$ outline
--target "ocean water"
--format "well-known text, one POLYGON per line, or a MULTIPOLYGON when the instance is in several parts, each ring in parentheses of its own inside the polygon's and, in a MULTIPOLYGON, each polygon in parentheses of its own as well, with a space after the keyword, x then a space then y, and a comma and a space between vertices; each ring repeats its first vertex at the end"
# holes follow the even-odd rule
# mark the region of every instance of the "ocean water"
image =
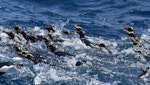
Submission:
POLYGON ((150 77, 142 79, 138 77, 142 73, 140 68, 147 68, 150 64, 149 60, 144 57, 145 56, 150 57, 150 4, 150 0, 80 0, 82 1, 76 0, 0 0, 0 35, 1 39, 0 44, 0 54, 1 62, 10 61, 16 63, 20 63, 24 65, 23 68, 18 71, 14 69, 9 70, 6 74, 0 76, 0 85, 150 85, 150 77), (49 52, 42 41, 35 43, 27 43, 21 42, 25 49, 28 51, 33 52, 39 56, 44 56, 51 59, 58 58, 61 62, 51 62, 57 64, 54 66, 47 64, 41 63, 35 64, 31 61, 23 58, 17 55, 14 48, 12 44, 16 42, 20 42, 19 40, 10 40, 6 34, 1 31, 3 30, 7 30, 15 32, 11 26, 15 24, 19 25, 22 29, 27 31, 36 35, 47 35, 47 31, 42 28, 47 25, 54 25, 58 28, 54 34, 65 42, 52 42, 57 46, 58 50, 68 52, 76 56, 73 57, 61 56, 56 56, 49 52), (105 49, 96 47, 97 48, 91 48, 82 43, 77 33, 70 35, 66 35, 61 33, 62 29, 70 30, 76 32, 74 28, 75 23, 76 24, 82 27, 86 34, 86 38, 90 41, 94 43, 99 42, 105 43, 108 48, 112 51, 112 54, 108 53, 105 49), (128 36, 124 31, 124 26, 132 26, 134 29, 142 46, 141 48, 144 54, 139 54, 133 51, 133 46, 128 36), (79 60, 85 60, 88 62, 78 67, 74 64, 79 60), (34 29, 31 31, 30 29, 34 29))

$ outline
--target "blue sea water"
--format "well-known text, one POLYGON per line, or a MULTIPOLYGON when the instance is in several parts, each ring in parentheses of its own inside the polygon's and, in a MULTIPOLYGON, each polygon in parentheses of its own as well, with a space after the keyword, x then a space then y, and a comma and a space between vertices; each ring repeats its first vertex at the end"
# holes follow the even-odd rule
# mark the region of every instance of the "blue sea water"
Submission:
MULTIPOLYGON (((144 60, 142 55, 138 54, 133 51, 133 46, 128 36, 124 31, 124 26, 133 26, 135 32, 138 36, 142 45, 142 49, 145 55, 150 57, 150 7, 150 0, 80 0, 17 0, 0 0, 0 30, 9 30, 14 31, 11 26, 15 24, 20 26, 24 30, 28 31, 32 27, 35 31, 35 35, 41 34, 45 35, 46 33, 43 29, 44 26, 49 25, 54 25, 57 27, 57 31, 54 35, 61 36, 59 37, 65 41, 61 43, 56 43, 56 46, 62 51, 67 51, 77 56, 72 58, 64 57, 59 58, 65 62, 60 62, 60 66, 64 69, 57 67, 53 67, 49 65, 41 63, 35 65, 30 61, 26 59, 21 58, 15 54, 13 46, 9 45, 15 42, 8 39, 6 35, 1 32, 2 41, 0 41, 0 52, 1 62, 5 61, 9 61, 21 63, 25 65, 21 71, 19 72, 13 69, 4 75, 0 76, 0 84, 3 85, 150 85, 150 77, 142 79, 138 77, 142 73, 140 70, 141 67, 147 68, 150 64, 149 60, 144 60), (74 26, 76 24, 81 26, 84 30, 88 39, 92 42, 101 42, 105 43, 112 52, 112 54, 107 53, 107 51, 99 49, 93 49, 87 46, 81 42, 78 35, 71 36, 63 35, 60 30, 65 29, 75 31, 74 26), (75 62, 81 59, 85 59, 88 61, 85 65, 78 67, 75 66, 75 62)), ((47 52, 46 48, 42 47, 43 42, 39 42, 34 44, 31 43, 28 45, 37 50, 35 52, 39 51, 40 55, 52 58, 58 57, 53 55, 49 52, 47 52)), ((29 51, 33 51, 33 50, 29 48, 29 51)))

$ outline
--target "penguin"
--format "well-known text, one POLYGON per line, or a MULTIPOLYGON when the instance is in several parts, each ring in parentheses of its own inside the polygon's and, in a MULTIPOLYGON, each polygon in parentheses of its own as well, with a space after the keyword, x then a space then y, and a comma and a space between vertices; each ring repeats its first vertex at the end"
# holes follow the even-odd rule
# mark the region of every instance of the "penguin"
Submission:
POLYGON ((37 42, 38 41, 38 37, 34 35, 30 35, 29 37, 31 38, 29 40, 32 42, 37 42))
POLYGON ((81 40, 81 38, 85 38, 85 31, 83 31, 83 30, 80 26, 76 25, 74 25, 75 29, 76 29, 78 34, 79 34, 80 38, 81 40))
POLYGON ((78 66, 80 66, 84 64, 80 61, 77 61, 75 65, 78 66))
POLYGON ((26 40, 28 44, 29 39, 30 41, 30 36, 27 32, 23 31, 21 31, 21 33, 26 40))
POLYGON ((90 46, 88 47, 94 48, 93 43, 88 40, 89 39, 84 38, 80 38, 80 39, 86 46, 90 46))
POLYGON ((73 31, 65 30, 63 29, 61 32, 68 35, 73 34, 74 34, 73 31))
POLYGON ((127 26, 126 28, 125 26, 125 31, 128 35, 129 36, 131 41, 132 41, 133 45, 140 47, 141 47, 140 43, 135 34, 134 31, 133 27, 129 26, 127 26))
POLYGON ((134 37, 130 37, 131 41, 132 41, 133 45, 140 47, 141 47, 141 45, 139 41, 135 38, 134 37))
POLYGON ((76 28, 78 35, 79 33, 80 39, 85 45, 90 47, 93 48, 94 47, 93 44, 94 43, 92 43, 87 39, 85 37, 85 33, 81 27, 77 25, 75 25, 74 24, 75 30, 76 28))
POLYGON ((17 52, 18 55, 28 59, 32 61, 35 61, 35 57, 31 54, 24 51, 19 51, 21 52, 17 52))
POLYGON ((83 30, 82 27, 79 26, 75 24, 74 26, 77 31, 79 31, 83 30))
POLYGON ((49 38, 53 40, 54 40, 54 36, 55 37, 52 33, 48 33, 49 38))
POLYGON ((50 49, 51 52, 55 52, 57 48, 52 44, 51 43, 48 39, 49 38, 44 37, 43 40, 44 40, 46 45, 48 49, 50 49))
POLYGON ((136 35, 135 35, 133 27, 129 26, 128 26, 126 27, 125 28, 125 32, 131 37, 136 37, 136 35))
POLYGON ((10 39, 14 39, 15 37, 14 33, 12 32, 6 31, 2 31, 5 33, 9 36, 10 39))
POLYGON ((14 28, 17 33, 18 34, 22 32, 21 28, 19 26, 15 25, 11 26, 14 28))
POLYGON ((142 73, 143 72, 140 76, 140 78, 145 78, 149 76, 150 74, 150 67, 145 68, 147 69, 141 68, 142 73))
POLYGON ((45 29, 49 32, 55 32, 56 30, 56 26, 55 26, 49 25, 51 26, 45 26, 45 29))
POLYGON ((110 53, 112 53, 106 46, 104 43, 97 42, 96 45, 100 46, 98 47, 103 47, 104 48, 110 53))
POLYGON ((17 52, 18 55, 30 60, 34 62, 34 64, 42 63, 49 64, 50 63, 50 59, 37 55, 36 55, 29 53, 28 53, 24 51, 25 52, 21 51, 23 52, 17 52))
POLYGON ((48 50, 49 48, 51 52, 55 52, 57 48, 52 44, 48 43, 47 45, 46 43, 48 50))
POLYGON ((23 46, 18 45, 18 43, 15 43, 14 46, 16 50, 16 52, 20 52, 23 51, 23 46))
POLYGON ((83 61, 77 61, 75 65, 76 66, 80 66, 87 62, 86 60, 81 60, 83 61))
POLYGON ((44 40, 47 47, 52 53, 58 56, 75 56, 71 54, 66 52, 58 51, 57 50, 57 49, 54 44, 50 44, 52 43, 48 40, 49 39, 45 37, 45 38, 42 39, 44 40))

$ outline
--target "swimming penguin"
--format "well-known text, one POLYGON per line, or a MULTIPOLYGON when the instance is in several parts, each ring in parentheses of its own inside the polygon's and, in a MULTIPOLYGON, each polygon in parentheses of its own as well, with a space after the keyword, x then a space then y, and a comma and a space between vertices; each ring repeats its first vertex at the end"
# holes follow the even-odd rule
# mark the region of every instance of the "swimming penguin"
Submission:
POLYGON ((77 32, 80 36, 80 38, 85 38, 85 32, 83 31, 79 31, 77 32))
POLYGON ((85 33, 81 27, 77 25, 74 25, 75 29, 76 29, 78 34, 79 34, 80 38, 85 38, 85 33))
POLYGON ((16 52, 20 52, 23 51, 23 47, 19 45, 18 44, 17 42, 16 44, 14 44, 16 51, 16 52))
POLYGON ((17 52, 17 54, 23 57, 33 61, 35 60, 35 57, 31 54, 24 51, 19 51, 21 52, 17 52))
POLYGON ((67 35, 72 34, 73 34, 73 31, 71 31, 63 29, 61 32, 65 34, 69 34, 67 35))
POLYGON ((45 29, 49 32, 55 32, 56 30, 56 26, 55 26, 49 25, 51 26, 45 26, 45 29))
POLYGON ((66 52, 57 51, 57 49, 54 44, 50 44, 52 43, 47 39, 49 38, 44 37, 46 38, 43 38, 48 49, 50 49, 50 51, 54 54, 58 56, 75 56, 71 54, 66 52))
POLYGON ((5 74, 8 70, 12 68, 19 69, 24 65, 19 64, 15 64, 11 62, 0 62, 0 75, 1 75, 5 74))
POLYGON ((51 52, 55 52, 57 48, 52 44, 51 44, 50 40, 47 39, 49 38, 44 37, 43 40, 44 40, 46 45, 48 49, 50 49, 51 52))
POLYGON ((85 45, 90 47, 93 48, 93 43, 89 41, 89 40, 85 38, 81 38, 81 40, 85 45))
POLYGON ((11 38, 9 39, 14 39, 15 37, 14 33, 13 32, 3 31, 5 33, 11 38))
POLYGON ((74 26, 77 31, 79 31, 83 30, 82 27, 79 26, 75 24, 74 26))
POLYGON ((29 40, 32 42, 37 42, 38 41, 38 37, 34 35, 30 35, 29 37, 31 38, 29 40))
POLYGON ((27 32, 23 31, 21 31, 21 33, 28 43, 29 39, 30 41, 30 36, 27 32))
POLYGON ((48 58, 37 55, 36 55, 29 53, 28 53, 24 51, 20 52, 17 52, 18 55, 30 60, 34 62, 34 64, 43 63, 47 64, 50 63, 50 59, 48 59, 48 58))
POLYGON ((98 42, 98 43, 95 44, 99 46, 100 47, 102 47, 105 48, 109 53, 113 53, 106 47, 107 46, 103 43, 98 42))
POLYGON ((150 74, 150 67, 149 67, 145 69, 143 68, 141 68, 142 73, 143 72, 140 76, 140 78, 145 78, 149 76, 150 74))
POLYGON ((55 36, 51 33, 48 33, 49 38, 53 40, 55 36))
POLYGON ((19 26, 15 25, 11 26, 14 28, 17 33, 17 34, 22 32, 21 28, 19 26))
POLYGON ((89 47, 93 48, 93 43, 92 43, 87 39, 85 37, 85 33, 81 27, 77 25, 74 25, 75 29, 76 28, 78 35, 79 33, 80 39, 83 43, 85 43, 86 46, 91 46, 89 47))
POLYGON ((126 27, 125 28, 125 32, 131 37, 136 37, 136 35, 135 35, 133 27, 129 26, 128 26, 126 27))
POLYGON ((87 62, 86 60, 81 60, 83 61, 77 61, 75 65, 78 66, 80 66, 87 62))
POLYGON ((57 48, 52 44, 48 43, 50 44, 47 44, 47 48, 51 50, 51 52, 55 52, 57 48))
POLYGON ((139 48, 133 48, 134 52, 141 54, 143 53, 141 49, 139 48))
POLYGON ((133 27, 129 26, 125 27, 125 32, 127 33, 131 40, 133 44, 133 45, 141 47, 140 43, 137 38, 134 32, 134 31, 133 27))
POLYGON ((140 43, 136 38, 130 37, 131 41, 132 41, 133 45, 140 47, 141 47, 140 43))
POLYGON ((80 61, 77 61, 75 65, 78 66, 82 65, 84 64, 80 61))

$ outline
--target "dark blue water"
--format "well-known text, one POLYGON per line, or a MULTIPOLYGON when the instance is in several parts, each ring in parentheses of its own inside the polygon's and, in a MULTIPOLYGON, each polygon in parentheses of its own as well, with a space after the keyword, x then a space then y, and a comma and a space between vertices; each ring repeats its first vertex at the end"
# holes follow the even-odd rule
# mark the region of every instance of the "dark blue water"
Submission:
MULTIPOLYGON (((147 56, 150 56, 150 44, 143 40, 150 41, 150 1, 148 0, 0 0, 0 21, 1 29, 6 30, 13 30, 11 25, 16 24, 20 26, 25 30, 31 27, 36 29, 36 34, 40 33, 41 34, 45 33, 42 28, 47 25, 54 25, 57 27, 57 31, 56 35, 58 35, 65 40, 65 42, 56 44, 61 50, 65 50, 70 52, 76 55, 76 57, 71 59, 67 58, 62 58, 65 62, 61 65, 66 69, 56 69, 48 65, 43 64, 39 64, 35 65, 31 62, 25 59, 19 60, 15 60, 14 57, 18 57, 13 50, 10 50, 11 47, 6 44, 13 42, 6 40, 0 42, 0 56, 2 57, 2 61, 12 60, 14 62, 24 63, 25 65, 24 69, 20 72, 14 71, 14 70, 9 72, 5 75, 0 77, 0 84, 3 85, 66 85, 127 85, 149 85, 150 83, 149 77, 145 79, 141 79, 138 77, 141 73, 140 68, 143 67, 147 68, 150 64, 150 61, 144 61, 139 57, 142 56, 134 52, 132 48, 132 44, 127 36, 124 31, 124 26, 133 26, 136 33, 139 37, 143 46, 142 48, 147 56), (90 48, 84 45, 80 40, 77 35, 68 38, 61 34, 59 30, 66 29, 74 31, 74 23, 82 27, 86 33, 86 37, 87 37, 93 42, 104 42, 113 52, 113 54, 105 53, 105 52, 90 48), (75 67, 74 65, 77 60, 86 58, 88 60, 88 64, 80 67, 75 67)), ((44 43, 40 42, 36 44, 30 44, 35 48, 40 49, 41 54, 51 58, 51 53, 47 53, 46 49, 36 46, 44 43)), ((1 36, 5 36, 2 33, 1 36)))

